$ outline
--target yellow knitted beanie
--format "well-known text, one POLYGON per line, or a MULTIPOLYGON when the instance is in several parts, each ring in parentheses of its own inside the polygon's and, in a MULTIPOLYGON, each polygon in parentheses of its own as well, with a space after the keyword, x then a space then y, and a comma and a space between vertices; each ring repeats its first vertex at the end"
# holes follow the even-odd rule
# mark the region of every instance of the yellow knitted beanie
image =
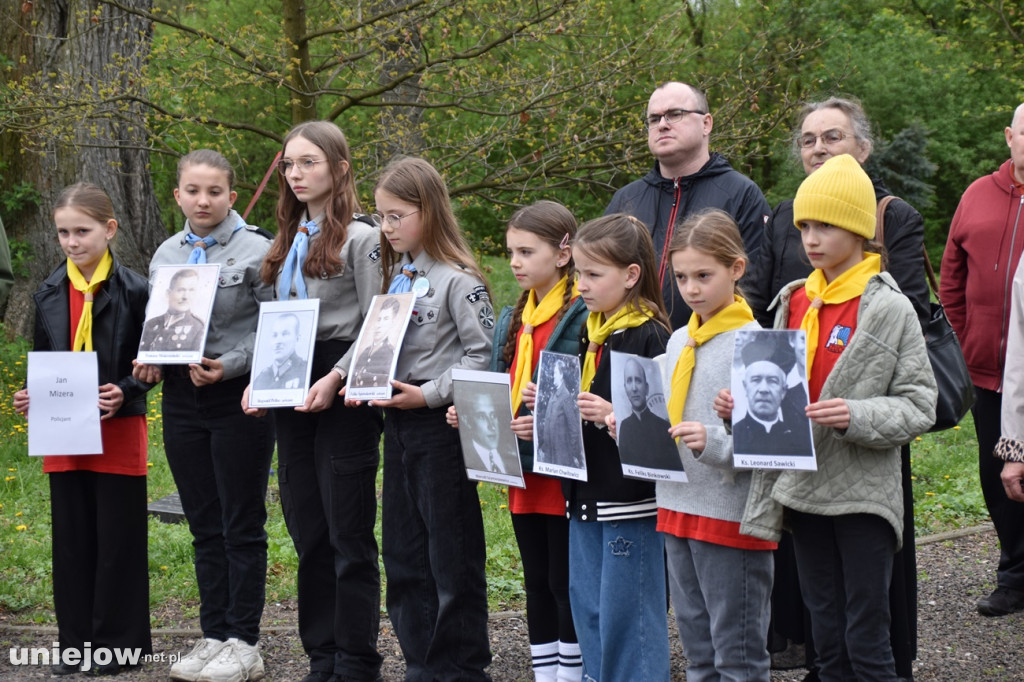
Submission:
POLYGON ((844 154, 831 158, 805 179, 798 190, 793 205, 794 224, 799 228, 801 221, 812 220, 839 227, 870 240, 874 238, 876 227, 876 199, 872 182, 859 163, 850 155, 844 154))

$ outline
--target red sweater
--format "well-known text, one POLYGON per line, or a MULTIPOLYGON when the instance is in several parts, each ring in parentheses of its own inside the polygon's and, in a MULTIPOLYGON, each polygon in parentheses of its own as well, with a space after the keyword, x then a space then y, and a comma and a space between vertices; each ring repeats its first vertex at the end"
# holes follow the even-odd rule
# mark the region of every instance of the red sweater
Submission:
POLYGON ((942 260, 940 296, 948 317, 959 338, 973 383, 983 389, 1001 390, 1011 298, 1011 282, 1024 247, 1024 197, 1014 177, 1012 160, 1008 160, 995 172, 972 183, 963 195, 953 219, 942 260))

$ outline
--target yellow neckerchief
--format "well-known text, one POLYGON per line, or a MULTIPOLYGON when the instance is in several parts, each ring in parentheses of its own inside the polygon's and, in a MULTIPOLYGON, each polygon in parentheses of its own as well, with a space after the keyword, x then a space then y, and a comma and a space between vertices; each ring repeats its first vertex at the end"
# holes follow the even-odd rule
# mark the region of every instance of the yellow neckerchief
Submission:
POLYGON ((807 279, 804 286, 806 295, 811 302, 803 318, 800 327, 806 332, 807 368, 810 373, 818 344, 819 330, 818 310, 824 305, 839 304, 862 295, 869 279, 880 272, 881 263, 880 254, 866 253, 862 261, 841 274, 830 283, 826 282, 824 274, 821 269, 815 269, 807 279))
POLYGON ((91 282, 87 282, 78 268, 69 258, 67 262, 67 273, 71 283, 77 291, 83 292, 85 301, 72 346, 72 351, 93 351, 92 330, 92 317, 93 295, 101 283, 107 279, 112 269, 112 257, 108 248, 94 272, 91 282))
POLYGON ((589 343, 582 370, 581 391, 587 392, 596 374, 597 365, 596 358, 598 350, 612 332, 623 329, 637 327, 650 320, 655 319, 655 314, 645 306, 641 306, 640 312, 629 306, 624 306, 610 318, 605 320, 603 312, 590 312, 586 324, 589 343))
POLYGON ((717 335, 740 328, 754 320, 751 308, 743 298, 734 294, 734 301, 702 324, 696 312, 692 313, 687 328, 689 338, 677 360, 672 374, 671 391, 667 407, 670 424, 674 425, 682 422, 682 416, 692 372, 695 366, 695 348, 707 342, 717 335))
MULTIPOLYGON (((522 403, 522 387, 531 379, 533 371, 532 365, 534 352, 533 335, 534 329, 548 321, 560 310, 564 301, 564 295, 568 280, 564 275, 545 296, 538 305, 536 301, 536 291, 531 289, 521 314, 522 332, 519 338, 515 355, 516 365, 512 388, 512 414, 516 415, 522 403)), ((574 283, 572 293, 574 297, 578 294, 574 283)))

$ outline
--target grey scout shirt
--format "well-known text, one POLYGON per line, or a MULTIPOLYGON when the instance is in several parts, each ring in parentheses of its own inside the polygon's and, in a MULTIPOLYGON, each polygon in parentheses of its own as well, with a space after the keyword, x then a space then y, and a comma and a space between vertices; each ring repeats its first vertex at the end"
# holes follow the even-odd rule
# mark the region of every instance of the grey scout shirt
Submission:
MULTIPOLYGON (((495 319, 493 307, 483 282, 467 270, 436 261, 424 251, 411 263, 418 269, 413 279, 428 278, 429 288, 425 295, 416 299, 412 308, 409 326, 399 351, 395 379, 405 383, 419 382, 428 407, 435 408, 451 403, 453 394, 452 367, 474 370, 486 370, 489 364, 495 319)), ((392 274, 398 273, 409 261, 407 255, 392 274)))
MULTIPOLYGON (((222 361, 225 381, 250 372, 260 302, 273 300, 272 286, 262 282, 259 272, 262 262, 270 246, 270 240, 256 231, 257 227, 247 225, 235 231, 242 219, 234 210, 209 234, 218 242, 206 249, 207 262, 221 264, 217 291, 215 295, 204 356, 222 361)), ((184 237, 192 231, 187 220, 184 229, 163 242, 154 254, 150 264, 150 288, 159 265, 186 265, 193 248, 184 237)))
MULTIPOLYGON (((303 273, 308 298, 320 300, 316 340, 338 340, 354 342, 357 338, 374 295, 380 293, 381 283, 380 258, 380 229, 355 219, 347 227, 347 236, 340 252, 340 264, 333 273, 322 272, 316 279, 303 273)), ((335 368, 343 375, 347 374, 352 358, 354 344, 335 364, 335 368)), ((310 247, 321 236, 318 232, 310 238, 310 247)), ((290 292, 289 299, 295 299, 295 292, 293 287, 290 292)), ((316 222, 323 221, 321 215, 316 222)))

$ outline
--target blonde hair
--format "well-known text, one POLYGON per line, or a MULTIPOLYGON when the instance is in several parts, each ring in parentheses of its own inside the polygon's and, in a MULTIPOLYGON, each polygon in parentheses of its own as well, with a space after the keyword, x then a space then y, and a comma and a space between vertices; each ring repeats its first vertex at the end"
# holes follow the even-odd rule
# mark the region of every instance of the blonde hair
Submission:
MULTIPOLYGON (((426 160, 416 157, 399 157, 389 163, 377 181, 374 191, 382 190, 404 202, 418 207, 422 229, 422 248, 434 260, 467 270, 481 281, 490 293, 487 281, 472 255, 471 251, 460 229, 451 204, 446 186, 438 171, 426 160)), ((388 277, 403 255, 394 250, 382 231, 380 240, 382 269, 384 274, 381 293, 386 293, 390 284, 388 277)))
POLYGON ((644 223, 630 215, 620 213, 605 216, 589 221, 579 228, 574 246, 591 258, 614 267, 625 268, 635 264, 640 267, 640 276, 636 286, 626 289, 624 306, 643 313, 643 307, 649 308, 652 318, 670 332, 671 325, 664 311, 663 299, 657 276, 654 248, 649 230, 644 223))
MULTIPOLYGON (((669 248, 669 256, 685 249, 690 248, 710 256, 716 261, 727 268, 731 268, 737 260, 748 261, 739 229, 733 218, 727 213, 719 209, 709 208, 688 216, 674 232, 669 248)), ((743 293, 737 281, 734 287, 734 293, 743 297, 743 293)))
POLYGON ((111 199, 105 191, 95 184, 84 182, 80 182, 64 188, 59 195, 53 207, 53 212, 63 208, 73 208, 82 212, 99 222, 104 223, 110 220, 116 220, 111 199))

